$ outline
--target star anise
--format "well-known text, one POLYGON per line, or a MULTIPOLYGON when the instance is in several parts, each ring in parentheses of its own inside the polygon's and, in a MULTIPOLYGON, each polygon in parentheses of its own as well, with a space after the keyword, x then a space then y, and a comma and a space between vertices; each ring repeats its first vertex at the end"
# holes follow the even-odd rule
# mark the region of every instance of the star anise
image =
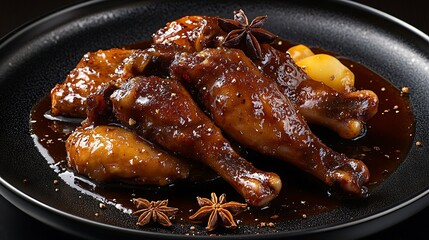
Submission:
POLYGON ((267 19, 267 16, 262 16, 256 17, 249 25, 248 19, 243 10, 234 11, 234 20, 228 19, 218 18, 218 24, 221 29, 228 33, 223 42, 223 46, 228 47, 239 48, 243 50, 250 58, 255 59, 260 59, 262 56, 261 48, 260 44, 265 43, 272 43, 277 36, 268 31, 261 28, 267 19))
POLYGON ((237 227, 237 225, 233 217, 246 209, 247 205, 248 204, 244 204, 236 202, 226 202, 226 196, 227 195, 223 194, 218 198, 215 193, 211 193, 211 200, 205 198, 197 197, 198 204, 201 207, 196 213, 189 217, 190 220, 202 220, 208 218, 208 223, 205 230, 212 231, 217 227, 219 219, 223 222, 224 227, 233 229, 237 227))
POLYGON ((157 222, 162 225, 167 227, 172 225, 170 218, 174 216, 179 209, 172 207, 168 207, 168 200, 153 201, 149 202, 147 199, 141 198, 135 198, 131 200, 136 206, 138 210, 133 213, 136 215, 140 215, 137 222, 137 225, 142 226, 146 225, 152 220, 153 222, 157 222))

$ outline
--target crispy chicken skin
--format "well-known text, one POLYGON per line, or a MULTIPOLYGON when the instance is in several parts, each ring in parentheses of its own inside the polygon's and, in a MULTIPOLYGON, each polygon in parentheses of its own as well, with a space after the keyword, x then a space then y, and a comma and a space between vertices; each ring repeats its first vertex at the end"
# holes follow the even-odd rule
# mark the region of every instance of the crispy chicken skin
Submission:
POLYGON ((369 180, 369 171, 363 162, 349 158, 344 155, 334 151, 322 143, 310 130, 303 118, 288 99, 279 89, 277 83, 260 72, 257 67, 241 50, 217 48, 218 49, 207 49, 194 53, 183 53, 176 58, 171 67, 172 75, 181 78, 186 85, 191 89, 197 100, 211 116, 215 123, 227 134, 240 143, 264 154, 275 157, 293 164, 323 181, 328 185, 338 185, 346 192, 360 196, 366 194, 367 188, 363 186, 369 180))
MULTIPOLYGON (((178 81, 151 76, 152 77, 137 77, 131 79, 110 95, 107 89, 103 94, 109 94, 114 115, 124 124, 134 129, 141 136, 161 146, 171 152, 183 157, 199 161, 209 166, 238 191, 250 205, 263 206, 276 197, 281 188, 281 180, 277 174, 258 170, 250 163, 236 153, 229 142, 223 137, 219 128, 200 110, 184 87, 178 81)), ((105 104, 96 103, 106 101, 106 96, 94 96, 90 98, 89 111, 105 104)), ((89 113, 85 124, 97 122, 97 115, 89 113)))
POLYGON ((187 178, 189 174, 189 167, 187 163, 155 147, 132 132, 123 128, 115 126, 96 126, 96 127, 86 128, 80 127, 69 136, 66 142, 66 148, 68 159, 68 165, 73 168, 80 174, 84 175, 98 182, 104 182, 119 181, 136 184, 145 185, 155 185, 162 186, 167 185, 175 181, 187 178))
POLYGON ((372 90, 361 90, 342 93, 338 92, 324 84, 313 80, 299 67, 295 64, 289 54, 278 50, 267 44, 261 45, 263 56, 260 60, 254 60, 255 64, 261 69, 263 73, 277 82, 281 91, 288 97, 304 117, 307 122, 322 125, 335 131, 342 137, 347 139, 351 139, 360 136, 364 123, 375 115, 378 109, 378 97, 372 90))

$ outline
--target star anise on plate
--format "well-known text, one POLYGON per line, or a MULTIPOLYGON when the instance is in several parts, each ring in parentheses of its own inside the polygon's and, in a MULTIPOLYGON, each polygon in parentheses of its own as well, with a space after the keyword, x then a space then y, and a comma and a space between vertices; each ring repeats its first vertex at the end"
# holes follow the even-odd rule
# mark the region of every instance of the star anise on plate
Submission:
POLYGON ((168 207, 168 200, 150 201, 150 203, 147 199, 141 198, 135 198, 131 200, 136 206, 138 210, 132 214, 139 215, 139 217, 137 221, 137 225, 142 226, 148 224, 151 220, 160 224, 167 227, 172 225, 170 218, 174 216, 178 210, 178 208, 168 207))
POLYGON ((250 58, 255 59, 260 59, 262 56, 261 48, 260 44, 265 43, 272 43, 277 36, 268 31, 261 28, 267 19, 267 16, 260 16, 255 18, 250 24, 247 17, 242 9, 234 12, 234 20, 230 19, 218 18, 218 24, 221 29, 228 33, 223 42, 223 46, 227 47, 236 48, 242 49, 250 58))
POLYGON ((247 206, 247 204, 240 203, 236 202, 226 202, 226 195, 222 194, 219 199, 215 193, 211 193, 211 200, 205 198, 197 197, 198 204, 201 207, 196 213, 189 217, 190 220, 195 220, 200 221, 208 218, 208 222, 206 228, 209 231, 213 231, 218 225, 221 220, 224 227, 232 229, 238 227, 233 217, 245 210, 247 206))

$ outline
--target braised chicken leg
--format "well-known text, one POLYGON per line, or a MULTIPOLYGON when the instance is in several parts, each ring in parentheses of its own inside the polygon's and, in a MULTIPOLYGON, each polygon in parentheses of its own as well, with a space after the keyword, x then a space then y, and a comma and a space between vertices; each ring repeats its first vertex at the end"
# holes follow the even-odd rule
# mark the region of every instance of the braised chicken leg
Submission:
MULTIPOLYGON (((110 98, 114 115, 124 124, 134 129, 141 136, 163 147, 169 151, 184 157, 200 161, 212 168, 238 191, 246 200, 249 204, 257 206, 265 205, 277 195, 281 188, 281 179, 274 173, 260 171, 234 151, 231 145, 222 135, 218 127, 200 110, 184 87, 178 81, 151 76, 152 77, 137 77, 131 79, 110 95, 109 91, 104 91, 110 98)), ((104 100, 106 96, 92 96, 89 101, 89 111, 105 105, 104 100)), ((96 121, 97 114, 88 113, 86 124, 96 121)))
POLYGON ((142 185, 157 185, 162 186, 167 185, 175 181, 187 178, 189 174, 189 165, 185 162, 155 147, 151 144, 140 138, 131 131, 119 127, 111 126, 97 126, 93 128, 79 128, 72 133, 68 138, 66 142, 66 147, 68 159, 68 165, 73 168, 79 173, 88 177, 98 182, 119 181, 142 185))
POLYGON ((241 50, 219 48, 215 49, 208 49, 195 53, 184 53, 178 56, 171 65, 172 75, 180 77, 191 90, 199 102, 211 116, 214 121, 223 131, 241 144, 267 155, 275 157, 293 164, 323 181, 328 185, 338 185, 346 192, 360 196, 366 194, 367 188, 363 186, 369 179, 369 171, 363 162, 349 158, 344 155, 334 151, 322 143, 311 131, 302 117, 288 98, 280 91, 277 83, 272 79, 267 77, 259 71, 257 67, 241 50))
MULTIPOLYGON (((261 71, 269 77, 276 80, 283 94, 289 98, 305 119, 309 123, 321 125, 329 128, 336 132, 343 138, 351 139, 360 135, 363 129, 364 122, 371 118, 377 111, 378 103, 378 99, 374 92, 368 90, 364 90, 347 93, 341 93, 319 82, 313 80, 295 64, 288 54, 277 50, 269 44, 261 44, 262 55, 262 59, 254 59, 254 61, 261 71)), ((213 17, 199 16, 187 16, 171 22, 155 33, 153 39, 154 43, 162 45, 177 45, 179 49, 185 52, 189 52, 200 51, 205 48, 215 48, 222 45, 222 40, 226 35, 218 25, 217 18, 213 17)))
POLYGON ((378 97, 373 91, 367 90, 354 91, 342 93, 338 92, 324 84, 313 80, 299 67, 293 61, 289 54, 280 51, 267 44, 262 44, 261 47, 263 58, 254 60, 255 64, 261 69, 263 73, 277 82, 281 91, 288 97, 304 117, 307 122, 322 125, 331 129, 338 133, 341 137, 349 139, 354 138, 360 135, 363 128, 363 122, 368 120, 376 114, 378 107, 378 97))

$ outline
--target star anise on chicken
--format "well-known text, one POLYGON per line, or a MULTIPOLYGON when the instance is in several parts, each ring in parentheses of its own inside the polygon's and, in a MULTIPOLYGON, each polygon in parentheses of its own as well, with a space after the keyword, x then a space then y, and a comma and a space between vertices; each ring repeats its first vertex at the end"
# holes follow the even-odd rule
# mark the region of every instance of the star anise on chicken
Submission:
POLYGON ((196 213, 189 217, 190 220, 195 220, 200 221, 208 218, 208 222, 206 228, 209 231, 213 231, 218 225, 219 221, 222 221, 224 227, 232 229, 238 227, 233 217, 245 210, 247 206, 247 204, 240 203, 236 202, 226 202, 226 196, 227 195, 223 194, 218 198, 215 193, 211 193, 211 200, 205 198, 197 197, 198 204, 201 207, 196 213))
POLYGON ((277 36, 268 31, 261 28, 267 19, 267 16, 262 16, 256 17, 249 25, 248 19, 243 10, 234 11, 234 20, 230 19, 218 18, 218 24, 221 29, 228 33, 223 42, 223 46, 227 47, 236 48, 242 49, 246 55, 253 59, 260 59, 262 56, 261 48, 260 44, 265 43, 272 43, 277 36))
POLYGON ((168 207, 168 200, 153 201, 149 202, 147 199, 141 198, 135 198, 131 200, 136 206, 138 210, 132 214, 139 215, 139 217, 137 221, 137 225, 142 226, 146 225, 152 220, 153 222, 157 222, 162 225, 167 227, 172 225, 170 218, 174 216, 179 209, 172 207, 168 207))

